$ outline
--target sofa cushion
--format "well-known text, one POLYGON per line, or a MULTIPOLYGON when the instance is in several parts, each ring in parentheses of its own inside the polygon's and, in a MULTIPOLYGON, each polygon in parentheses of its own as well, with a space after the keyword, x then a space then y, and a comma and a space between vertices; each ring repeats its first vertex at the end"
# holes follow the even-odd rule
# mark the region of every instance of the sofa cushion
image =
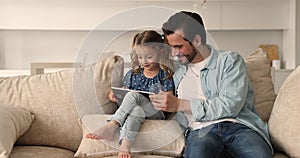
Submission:
POLYGON ((272 158, 290 158, 286 155, 281 153, 276 152, 274 153, 272 158))
POLYGON ((28 110, 34 114, 36 118, 29 129, 21 136, 17 142, 20 145, 40 145, 60 147, 76 151, 81 141, 82 135, 82 131, 80 126, 78 123, 78 117, 79 117, 86 113, 113 113, 117 106, 114 103, 110 104, 108 100, 108 92, 110 87, 112 75, 108 75, 116 65, 122 65, 122 59, 114 56, 104 59, 92 65, 76 68, 73 70, 68 70, 32 76, 23 76, 0 78, 0 103, 11 104, 28 110))
POLYGON ((271 73, 271 69, 268 57, 266 52, 265 52, 260 48, 258 48, 251 53, 250 56, 245 59, 245 61, 247 68, 248 74, 251 81, 254 92, 254 105, 259 115, 263 120, 267 122, 269 118, 272 109, 276 96, 274 90, 274 86, 272 80, 271 73))
POLYGON ((11 105, 10 106, 4 105, 0 105, 0 128, 1 126, 0 135, 0 157, 3 158, 7 158, 12 150, 15 142, 29 127, 33 121, 34 117, 30 112, 20 108, 15 107, 11 105))
MULTIPOLYGON (((185 143, 183 135, 181 129, 177 123, 173 120, 146 120, 142 125, 134 143, 130 151, 134 154, 157 155, 174 157, 178 157, 182 156, 183 151, 185 143)), ((83 138, 78 150, 75 155, 75 157, 100 157, 117 155, 118 151, 118 143, 119 133, 117 133, 114 140, 110 142, 105 140, 95 140, 86 138, 85 135, 96 130, 100 127, 104 125, 106 121, 111 116, 107 115, 96 114, 94 115, 86 115, 81 119, 83 132, 83 138)))
POLYGON ((54 147, 36 146, 15 146, 9 158, 74 158, 74 152, 71 151, 66 149, 58 148, 54 147))
POLYGON ((119 87, 122 85, 122 81, 124 69, 124 61, 122 57, 118 56, 108 56, 108 57, 100 59, 95 65, 88 67, 74 70, 73 81, 73 86, 75 103, 78 113, 81 117, 87 114, 110 114, 114 113, 118 106, 114 103, 109 100, 108 95, 110 91, 112 86, 119 87))
POLYGON ((284 82, 281 87, 279 91, 276 99, 274 105, 269 121, 269 129, 272 142, 275 148, 276 149, 284 152, 291 157, 300 157, 300 117, 300 101, 299 96, 300 82, 299 77, 300 79, 300 66, 290 74, 284 82))
MULTIPOLYGON (((134 158, 173 158, 175 157, 166 156, 152 155, 146 155, 136 154, 132 154, 134 158)), ((103 157, 106 158, 117 158, 117 156, 109 156, 107 157, 103 157)), ((100 158, 99 156, 98 158, 100 158)))

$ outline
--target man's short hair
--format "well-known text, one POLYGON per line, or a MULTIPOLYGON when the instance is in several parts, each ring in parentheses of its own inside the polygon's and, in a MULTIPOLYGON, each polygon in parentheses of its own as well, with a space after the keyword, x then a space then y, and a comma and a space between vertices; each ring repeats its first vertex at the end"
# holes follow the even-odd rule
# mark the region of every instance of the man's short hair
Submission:
POLYGON ((162 28, 164 35, 168 35, 172 34, 177 30, 181 28, 184 34, 184 39, 190 42, 192 42, 197 34, 201 36, 201 42, 204 46, 206 43, 206 32, 204 24, 202 18, 199 14, 191 12, 185 11, 181 11, 177 13, 176 13, 169 18, 168 21, 163 24, 162 28))

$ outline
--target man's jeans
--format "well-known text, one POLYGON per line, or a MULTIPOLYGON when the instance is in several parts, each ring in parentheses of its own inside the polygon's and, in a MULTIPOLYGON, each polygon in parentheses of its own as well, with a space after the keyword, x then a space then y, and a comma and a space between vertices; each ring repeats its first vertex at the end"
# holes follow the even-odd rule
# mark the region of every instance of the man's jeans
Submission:
POLYGON ((229 122, 221 122, 201 129, 192 131, 188 131, 186 135, 186 143, 185 158, 224 158, 226 154, 226 157, 242 158, 272 158, 272 151, 268 145, 260 135, 246 126, 242 124, 229 122))

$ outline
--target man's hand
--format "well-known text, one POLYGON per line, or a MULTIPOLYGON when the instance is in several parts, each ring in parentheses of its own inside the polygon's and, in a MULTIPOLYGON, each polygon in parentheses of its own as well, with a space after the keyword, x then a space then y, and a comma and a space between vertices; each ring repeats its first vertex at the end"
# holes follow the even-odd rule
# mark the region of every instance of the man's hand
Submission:
POLYGON ((176 98, 173 94, 168 92, 160 91, 160 93, 151 95, 149 97, 151 101, 154 106, 154 108, 161 111, 172 112, 177 112, 179 108, 181 103, 180 99, 176 98))

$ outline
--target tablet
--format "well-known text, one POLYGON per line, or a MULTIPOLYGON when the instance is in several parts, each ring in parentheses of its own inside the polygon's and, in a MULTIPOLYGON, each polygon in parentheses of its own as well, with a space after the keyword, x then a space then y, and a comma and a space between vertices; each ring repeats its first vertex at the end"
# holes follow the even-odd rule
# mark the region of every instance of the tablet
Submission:
POLYGON ((118 104, 121 104, 125 95, 129 92, 136 92, 140 93, 148 98, 149 98, 150 93, 151 94, 155 94, 156 93, 145 91, 133 90, 120 87, 111 87, 112 90, 118 102, 118 104))

